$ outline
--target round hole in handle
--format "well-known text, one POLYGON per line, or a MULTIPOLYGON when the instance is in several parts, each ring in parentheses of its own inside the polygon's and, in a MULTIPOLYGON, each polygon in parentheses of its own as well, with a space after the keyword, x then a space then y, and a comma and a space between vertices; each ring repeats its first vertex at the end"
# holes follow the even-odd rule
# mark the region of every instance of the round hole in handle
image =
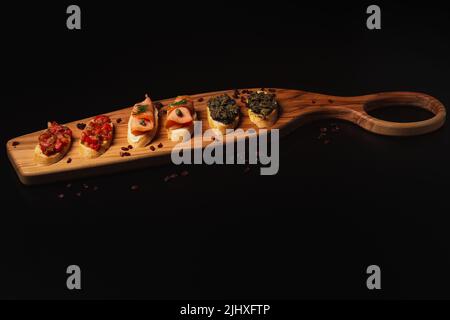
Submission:
POLYGON ((426 109, 415 106, 407 105, 388 105, 381 107, 375 107, 369 110, 365 109, 366 112, 371 116, 378 119, 391 122, 406 123, 414 122, 423 121, 433 118, 434 114, 430 111, 426 109))
POLYGON ((360 120, 360 125, 372 132, 385 135, 396 136, 410 136, 424 134, 438 129, 444 124, 446 116, 446 111, 444 106, 436 99, 428 95, 417 93, 396 92, 390 93, 379 94, 363 105, 363 114, 360 120))

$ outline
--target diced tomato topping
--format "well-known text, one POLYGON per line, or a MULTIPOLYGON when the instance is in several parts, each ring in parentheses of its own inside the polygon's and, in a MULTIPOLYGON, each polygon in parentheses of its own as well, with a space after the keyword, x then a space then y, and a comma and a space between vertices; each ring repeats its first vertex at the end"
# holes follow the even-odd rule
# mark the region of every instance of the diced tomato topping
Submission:
POLYGON ((109 117, 104 115, 100 115, 91 120, 83 131, 81 137, 81 142, 88 147, 97 151, 101 148, 103 141, 107 141, 112 139, 112 128, 111 121, 109 117))
POLYGON ((63 147, 63 142, 62 144, 61 140, 57 140, 57 142, 55 144, 55 148, 56 152, 60 152, 61 151, 63 147))
POLYGON ((41 134, 38 139, 40 148, 43 153, 47 156, 50 156, 57 153, 62 151, 66 145, 70 143, 72 136, 72 132, 70 129, 55 122, 51 122, 48 126, 48 129, 41 134))
POLYGON ((109 117, 105 115, 98 115, 100 116, 96 116, 93 120, 93 122, 99 125, 102 125, 106 123, 111 123, 111 121, 109 117))

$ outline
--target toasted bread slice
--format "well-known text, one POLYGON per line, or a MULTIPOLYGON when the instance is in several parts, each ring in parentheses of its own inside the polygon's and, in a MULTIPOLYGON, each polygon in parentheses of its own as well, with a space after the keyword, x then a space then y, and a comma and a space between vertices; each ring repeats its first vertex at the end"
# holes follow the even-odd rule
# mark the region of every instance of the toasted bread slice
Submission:
POLYGON ((67 153, 71 146, 73 140, 69 140, 71 141, 65 146, 61 152, 48 156, 43 153, 38 143, 36 146, 34 152, 34 158, 36 163, 42 165, 50 165, 55 163, 61 160, 67 153))
POLYGON ((259 128, 268 128, 272 126, 277 121, 279 113, 279 106, 275 98, 275 94, 270 94, 265 91, 259 90, 255 92, 257 93, 253 93, 247 98, 247 102, 250 103, 250 98, 254 95, 260 95, 258 96, 265 95, 271 99, 275 99, 270 103, 275 103, 275 109, 274 107, 271 113, 267 115, 263 115, 255 112, 249 107, 248 112, 249 117, 251 122, 255 124, 259 128))
POLYGON ((278 107, 271 112, 268 116, 264 117, 263 116, 253 112, 251 109, 248 109, 248 114, 251 122, 255 124, 258 128, 268 128, 270 127, 277 121, 278 117, 278 107))
POLYGON ((157 132, 158 128, 158 112, 157 108, 154 108, 154 117, 155 121, 154 126, 152 130, 144 134, 140 135, 134 135, 131 131, 131 126, 130 124, 132 117, 129 118, 127 133, 127 139, 129 144, 136 148, 139 148, 144 147, 150 143, 154 138, 157 132))
MULTIPOLYGON (((107 151, 110 146, 112 142, 113 138, 112 139, 104 141, 103 142, 99 150, 98 151, 86 146, 82 143, 81 142, 81 138, 79 143, 80 147, 80 153, 84 158, 93 159, 91 158, 96 158, 100 156, 107 151)), ((113 136, 114 134, 114 125, 111 121, 112 132, 111 132, 113 136)))
POLYGON ((238 114, 235 119, 234 119, 232 123, 228 124, 223 123, 215 120, 211 117, 211 114, 209 109, 207 106, 207 116, 208 122, 210 127, 216 129, 222 133, 224 135, 226 134, 226 130, 229 129, 235 129, 237 126, 239 122, 239 120, 240 118, 238 114))
MULTIPOLYGON (((185 142, 191 138, 194 130, 194 123, 192 122, 189 126, 175 129, 170 129, 170 128, 167 130, 169 139, 174 142, 185 142), (181 141, 180 140, 181 137, 181 141)), ((197 119, 197 114, 195 111, 193 117, 194 121, 198 120, 197 119)))

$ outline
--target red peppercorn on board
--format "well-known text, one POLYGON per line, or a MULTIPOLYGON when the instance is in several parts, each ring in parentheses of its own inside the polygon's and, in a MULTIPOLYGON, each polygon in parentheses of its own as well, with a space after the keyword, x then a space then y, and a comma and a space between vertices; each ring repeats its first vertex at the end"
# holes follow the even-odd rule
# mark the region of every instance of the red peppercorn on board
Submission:
MULTIPOLYGON (((191 95, 198 118, 202 123, 202 131, 209 129, 206 110, 208 99, 225 93, 235 99, 241 110, 241 116, 237 127, 245 130, 253 128, 258 132, 257 127, 250 121, 246 104, 246 98, 249 93, 261 90, 275 94, 280 109, 278 119, 270 129, 280 129, 280 136, 285 135, 308 121, 327 118, 347 120, 373 133, 391 136, 411 136, 423 134, 439 129, 444 123, 446 118, 446 108, 436 99, 423 93, 407 92, 391 92, 352 97, 339 97, 296 90, 267 88, 254 88, 222 91, 191 95), (424 121, 405 123, 389 122, 371 117, 366 111, 393 105, 409 105, 426 109, 433 113, 434 117, 424 121)), ((164 113, 160 112, 161 124, 153 141, 147 147, 130 149, 127 140, 127 126, 133 102, 130 102, 130 107, 107 113, 114 125, 114 135, 111 145, 107 151, 97 158, 88 159, 81 156, 79 142, 83 126, 96 115, 65 124, 73 133, 73 144, 62 160, 50 165, 38 165, 34 159, 34 150, 38 142, 38 137, 44 130, 13 138, 7 142, 7 154, 21 182, 26 185, 40 184, 140 168, 148 166, 170 163, 171 150, 177 144, 168 139, 167 131, 164 127, 165 117, 164 113)), ((205 141, 200 137, 192 137, 192 148, 197 147, 203 148, 212 141, 205 141)), ((170 104, 175 98, 157 101, 164 106, 170 104)))

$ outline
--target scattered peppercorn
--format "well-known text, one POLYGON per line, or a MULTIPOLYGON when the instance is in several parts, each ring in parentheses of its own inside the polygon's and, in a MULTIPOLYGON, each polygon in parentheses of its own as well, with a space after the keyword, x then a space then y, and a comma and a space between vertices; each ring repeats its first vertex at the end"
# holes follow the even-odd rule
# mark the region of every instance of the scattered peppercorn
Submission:
POLYGON ((71 163, 72 161, 73 160, 69 157, 67 160, 67 163, 71 163))
POLYGON ((331 143, 330 135, 332 135, 329 133, 335 133, 339 132, 340 128, 339 127, 336 123, 331 123, 330 126, 326 127, 321 127, 320 129, 320 133, 317 139, 321 140, 324 138, 323 142, 324 144, 328 144, 331 143))
POLYGON ((130 149, 126 147, 121 147, 121 150, 123 151, 127 151, 130 149))
POLYGON ((178 177, 178 174, 174 173, 170 175, 169 175, 164 178, 164 182, 168 182, 170 180, 174 179, 174 178, 178 177))
POLYGON ((180 176, 184 176, 182 177, 189 175, 189 172, 186 170, 182 171, 180 174, 180 176))
POLYGON ((155 151, 155 147, 152 145, 151 147, 150 145, 150 150, 153 151, 155 151))
POLYGON ((14 141, 13 143, 12 141, 12 146, 15 147, 19 145, 19 142, 18 141, 14 141))
POLYGON ((332 132, 339 132, 340 128, 336 125, 334 126, 332 126, 331 131, 332 132))
POLYGON ((128 145, 128 149, 130 150, 134 148, 133 147, 132 145, 128 145))
POLYGON ((132 155, 128 152, 120 152, 120 156, 123 157, 127 156, 131 156, 132 155))
POLYGON ((162 142, 161 144, 160 142, 158 145, 158 148, 162 148, 163 146, 162 142))
POLYGON ((204 100, 204 98, 202 97, 198 99, 198 102, 203 102, 204 100))
POLYGON ((86 124, 84 123, 79 123, 78 122, 77 127, 79 130, 84 130, 86 126, 86 124))
POLYGON ((116 123, 118 123, 118 124, 122 122, 122 120, 123 119, 120 118, 116 119, 116 123))

